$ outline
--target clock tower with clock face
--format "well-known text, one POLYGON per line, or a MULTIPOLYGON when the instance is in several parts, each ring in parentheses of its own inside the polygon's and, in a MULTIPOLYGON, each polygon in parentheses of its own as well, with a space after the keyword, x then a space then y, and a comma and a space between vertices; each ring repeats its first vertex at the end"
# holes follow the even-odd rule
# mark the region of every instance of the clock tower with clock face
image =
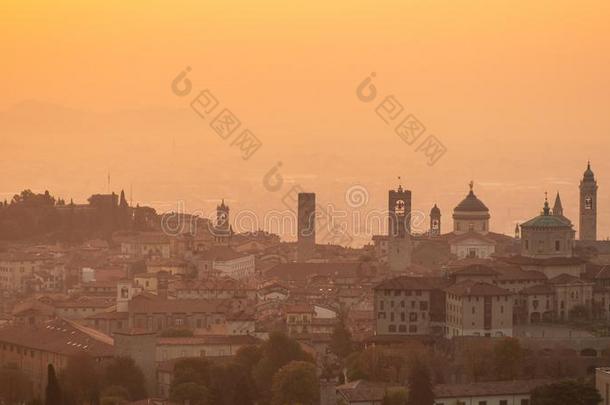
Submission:
POLYGON ((411 242, 410 233, 411 229, 410 225, 411 215, 411 190, 404 190, 400 184, 397 190, 390 190, 388 200, 389 223, 388 226, 388 263, 392 271, 405 271, 407 267, 411 264, 411 242))
POLYGON ((597 192, 598 186, 589 162, 586 170, 580 183, 580 199, 579 222, 579 240, 595 241, 597 236, 596 233, 597 206, 597 192))
POLYGON ((230 225, 229 218, 229 207, 225 203, 223 199, 220 205, 217 205, 216 220, 213 229, 213 234, 216 244, 224 245, 228 245, 232 234, 232 229, 230 225))

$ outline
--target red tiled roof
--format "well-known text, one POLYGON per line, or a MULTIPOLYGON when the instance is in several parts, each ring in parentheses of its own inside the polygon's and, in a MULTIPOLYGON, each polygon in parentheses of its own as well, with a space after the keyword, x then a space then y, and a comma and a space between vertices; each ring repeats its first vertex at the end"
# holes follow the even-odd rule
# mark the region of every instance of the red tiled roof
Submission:
POLYGON ((204 260, 223 261, 235 260, 236 259, 248 256, 250 254, 240 253, 227 246, 216 246, 197 255, 197 258, 204 260))
POLYGON ((464 384, 439 384, 434 387, 435 398, 438 399, 468 397, 482 397, 500 395, 505 395, 528 394, 535 388, 553 382, 549 380, 540 380, 532 379, 530 380, 517 380, 509 381, 483 382, 464 384))
POLYGON ((146 313, 229 313, 231 306, 231 300, 221 299, 166 299, 155 297, 150 297, 139 295, 131 300, 129 304, 129 312, 146 313))
POLYGON ((491 267, 487 265, 477 264, 472 264, 467 266, 463 267, 456 271, 452 273, 452 275, 465 276, 491 276, 493 277, 498 276, 498 272, 491 267))
POLYGON ((160 345, 254 345, 260 343, 260 339, 250 335, 200 335, 202 336, 184 337, 161 337, 157 339, 157 344, 160 345))
POLYGON ((87 353, 94 357, 108 357, 113 355, 114 351, 112 338, 94 330, 63 319, 56 319, 37 326, 9 326, 0 328, 0 341, 27 348, 71 356, 81 353, 87 353))
POLYGON ((467 280, 453 285, 445 289, 446 292, 452 294, 460 296, 490 296, 513 295, 510 291, 492 284, 480 282, 476 282, 471 280, 467 280))
POLYGON ((572 275, 563 273, 557 276, 550 279, 549 278, 549 283, 554 284, 584 284, 584 281, 577 277, 572 275))
POLYGON ((521 293, 519 294, 530 295, 549 295, 554 294, 554 290, 553 289, 550 285, 546 284, 538 284, 533 286, 525 288, 519 292, 521 293))
POLYGON ((524 257, 526 256, 514 255, 516 256, 501 257, 497 257, 497 259, 506 263, 521 265, 538 265, 542 266, 559 265, 572 265, 583 264, 587 262, 579 257, 562 257, 542 258, 524 257))
POLYGON ((313 275, 323 275, 333 277, 356 277, 362 264, 355 262, 338 262, 336 263, 280 263, 269 269, 264 275, 268 278, 277 278, 283 280, 288 280, 300 282, 304 282, 313 275))
POLYGON ((312 305, 304 303, 298 303, 296 304, 286 304, 284 307, 284 312, 287 313, 315 313, 314 307, 312 305))
POLYGON ((440 277, 420 277, 400 276, 385 280, 378 284, 372 289, 377 290, 389 290, 387 289, 396 290, 428 290, 441 289, 445 287, 449 284, 449 281, 440 277))

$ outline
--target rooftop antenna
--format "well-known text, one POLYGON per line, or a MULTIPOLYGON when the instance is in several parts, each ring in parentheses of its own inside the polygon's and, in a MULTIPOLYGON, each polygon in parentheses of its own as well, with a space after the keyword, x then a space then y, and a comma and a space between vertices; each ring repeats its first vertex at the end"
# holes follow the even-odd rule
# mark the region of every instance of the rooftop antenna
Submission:
POLYGON ((110 181, 111 183, 110 176, 110 172, 108 169, 107 182, 108 193, 110 193, 110 181))

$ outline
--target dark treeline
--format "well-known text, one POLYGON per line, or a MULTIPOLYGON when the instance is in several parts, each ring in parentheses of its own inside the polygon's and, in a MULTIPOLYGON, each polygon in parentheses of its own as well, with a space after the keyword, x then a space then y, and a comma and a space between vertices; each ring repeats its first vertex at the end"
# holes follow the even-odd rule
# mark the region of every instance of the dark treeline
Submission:
POLYGON ((146 230, 150 228, 151 221, 155 220, 156 214, 153 209, 145 207, 129 207, 123 191, 119 196, 113 193, 105 195, 95 195, 90 198, 88 204, 78 205, 53 196, 47 190, 43 193, 35 193, 30 190, 25 190, 14 196, 11 201, 0 202, 0 240, 38 240, 52 242, 81 242, 86 239, 99 238, 107 239, 115 230, 146 230))

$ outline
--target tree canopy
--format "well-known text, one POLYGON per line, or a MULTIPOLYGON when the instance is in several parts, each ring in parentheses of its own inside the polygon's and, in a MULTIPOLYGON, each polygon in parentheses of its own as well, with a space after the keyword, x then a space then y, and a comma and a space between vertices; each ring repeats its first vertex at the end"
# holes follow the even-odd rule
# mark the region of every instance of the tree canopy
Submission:
POLYGON ((320 394, 319 383, 315 365, 309 362, 303 361, 293 361, 282 367, 274 376, 272 384, 272 405, 287 405, 291 404, 310 405, 314 405, 318 403, 320 394))
POLYGON ((602 399, 599 393, 593 385, 581 381, 568 380, 538 387, 531 392, 531 401, 532 405, 597 405, 602 399))

